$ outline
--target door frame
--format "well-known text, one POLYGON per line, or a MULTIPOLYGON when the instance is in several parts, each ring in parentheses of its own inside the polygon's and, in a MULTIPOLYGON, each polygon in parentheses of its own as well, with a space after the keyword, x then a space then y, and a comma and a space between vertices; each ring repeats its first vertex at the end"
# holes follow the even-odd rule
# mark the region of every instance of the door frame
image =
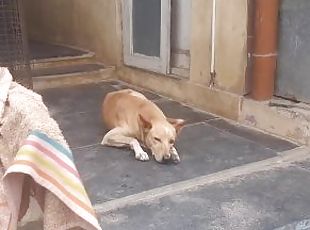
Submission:
POLYGON ((133 41, 132 18, 132 12, 133 0, 123 0, 122 2, 123 36, 123 41, 124 61, 125 65, 136 67, 164 74, 168 74, 170 71, 170 43, 171 11, 171 0, 161 0, 161 23, 160 46, 160 57, 153 57, 140 54, 133 52, 133 41))

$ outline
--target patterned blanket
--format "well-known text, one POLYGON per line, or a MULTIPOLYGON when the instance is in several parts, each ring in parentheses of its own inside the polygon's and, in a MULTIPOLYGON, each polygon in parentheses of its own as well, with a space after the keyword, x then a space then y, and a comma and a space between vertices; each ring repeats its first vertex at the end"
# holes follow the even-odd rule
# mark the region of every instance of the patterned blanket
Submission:
POLYGON ((75 213, 95 227, 97 229, 101 229, 96 218, 94 211, 82 183, 78 172, 74 164, 71 151, 60 144, 43 133, 38 131, 33 131, 25 141, 17 153, 12 165, 5 171, 4 179, 8 186, 14 182, 14 174, 25 174, 31 176, 35 182, 52 192, 62 201, 75 213))

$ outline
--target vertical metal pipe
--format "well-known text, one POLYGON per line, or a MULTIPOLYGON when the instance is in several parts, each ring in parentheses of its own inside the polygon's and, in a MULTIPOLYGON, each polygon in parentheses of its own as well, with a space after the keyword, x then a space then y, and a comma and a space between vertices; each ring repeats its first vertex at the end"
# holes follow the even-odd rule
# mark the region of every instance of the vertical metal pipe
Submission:
POLYGON ((273 95, 274 91, 274 86, 276 70, 277 52, 278 26, 278 18, 279 6, 280 0, 255 0, 255 5, 254 40, 253 65, 253 71, 251 85, 251 97, 256 100, 261 101, 271 99, 273 95))
POLYGON ((213 0, 212 13, 212 17, 211 34, 212 38, 211 39, 211 58, 210 77, 209 87, 213 87, 215 83, 215 74, 216 76, 215 67, 215 44, 216 22, 216 0, 213 0))

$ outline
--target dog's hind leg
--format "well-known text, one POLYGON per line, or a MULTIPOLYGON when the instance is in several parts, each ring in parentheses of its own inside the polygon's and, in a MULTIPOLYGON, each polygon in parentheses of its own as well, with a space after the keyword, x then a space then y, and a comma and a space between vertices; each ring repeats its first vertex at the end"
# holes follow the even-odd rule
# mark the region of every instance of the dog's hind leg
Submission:
POLYGON ((121 147, 128 146, 130 145, 129 141, 130 142, 128 135, 128 131, 125 128, 117 127, 111 130, 104 136, 102 141, 101 144, 104 145, 116 147, 121 147))
POLYGON ((134 151, 136 159, 142 161, 148 161, 149 159, 148 154, 143 150, 138 141, 134 138, 129 136, 129 132, 124 128, 118 127, 109 131, 104 137, 101 143, 103 145, 111 146, 116 147, 121 147, 128 146, 134 151))

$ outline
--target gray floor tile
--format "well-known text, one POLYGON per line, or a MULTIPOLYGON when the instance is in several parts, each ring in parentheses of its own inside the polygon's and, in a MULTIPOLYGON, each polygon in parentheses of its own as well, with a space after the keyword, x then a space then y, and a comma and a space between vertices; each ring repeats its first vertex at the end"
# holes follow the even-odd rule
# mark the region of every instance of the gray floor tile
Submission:
POLYGON ((48 89, 40 91, 39 92, 42 96, 45 103, 51 111, 51 114, 61 114, 65 115, 70 114, 82 112, 93 112, 95 111, 99 113, 101 109, 102 102, 106 94, 115 90, 115 88, 108 83, 104 83, 99 85, 95 84, 84 85, 72 87, 68 87, 52 89, 48 89))
POLYGON ((213 229, 252 230, 271 230, 277 228, 284 230, 293 230, 309 229, 310 207, 310 181, 309 179, 310 173, 296 168, 289 168, 280 170, 261 173, 205 187, 201 187, 197 190, 192 192, 186 192, 162 198, 155 201, 126 208, 110 213, 101 216, 101 223, 103 228, 114 230, 127 229, 125 230, 144 229, 179 230, 213 229))
POLYGON ((114 82, 116 83, 112 84, 117 90, 126 89, 132 89, 141 93, 145 96, 150 100, 159 100, 163 98, 159 95, 153 92, 136 87, 132 85, 126 84, 127 83, 114 82))
POLYGON ((75 148, 85 146, 92 145, 100 143, 103 137, 107 130, 105 129, 101 120, 100 113, 96 112, 92 112, 65 114, 58 114, 54 116, 60 127, 65 137, 71 148, 75 148))
POLYGON ((222 130, 224 130, 234 134, 256 142, 266 147, 274 150, 279 152, 289 150, 297 147, 297 145, 285 140, 260 132, 244 127, 239 125, 235 125, 231 124, 224 120, 220 119, 216 120, 212 120, 207 123, 211 125, 222 130))

